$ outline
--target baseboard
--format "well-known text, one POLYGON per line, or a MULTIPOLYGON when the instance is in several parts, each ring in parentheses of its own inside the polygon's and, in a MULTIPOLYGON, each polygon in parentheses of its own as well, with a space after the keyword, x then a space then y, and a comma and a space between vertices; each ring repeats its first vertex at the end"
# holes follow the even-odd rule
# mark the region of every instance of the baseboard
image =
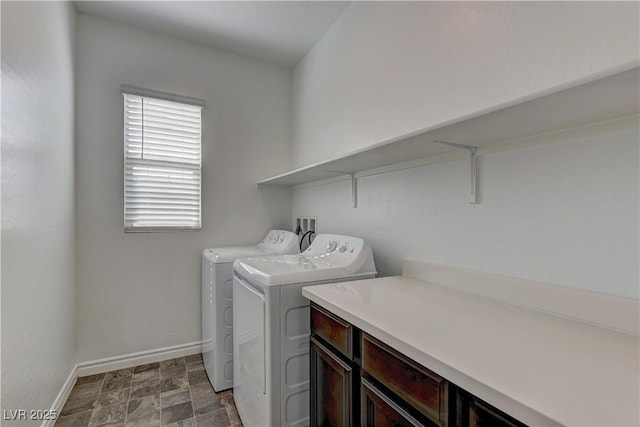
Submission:
MULTIPOLYGON (((50 411, 59 415, 70 394, 77 379, 79 377, 132 367, 143 364, 156 362, 173 358, 201 353, 202 341, 184 344, 129 354, 80 363, 74 366, 53 404, 50 411)), ((57 420, 45 420, 40 427, 53 427, 57 420)))
MULTIPOLYGON (((78 365, 75 365, 72 369, 63 386, 56 398, 51 408, 51 412, 59 415, 72 389, 75 384, 78 374, 78 365)), ((42 422, 42 427, 53 427, 56 421, 55 419, 51 420, 46 420, 42 422)))
POLYGON ((91 361, 82 362, 77 365, 77 377, 85 376, 121 369, 132 367, 143 364, 156 362, 173 358, 197 354, 201 352, 202 341, 198 341, 174 346, 145 351, 91 361))

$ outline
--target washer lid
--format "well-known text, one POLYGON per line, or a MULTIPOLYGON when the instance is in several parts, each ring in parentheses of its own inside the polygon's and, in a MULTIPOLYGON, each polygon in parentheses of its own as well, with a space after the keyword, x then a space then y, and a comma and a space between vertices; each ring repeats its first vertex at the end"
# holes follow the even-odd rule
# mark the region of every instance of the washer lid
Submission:
POLYGON ((256 245, 246 246, 208 248, 203 250, 203 257, 214 263, 226 263, 233 262, 239 258, 257 257, 269 255, 299 253, 298 239, 296 234, 283 230, 270 230, 263 240, 256 245))
POLYGON ((234 264, 234 271, 240 276, 263 286, 274 286, 288 284, 324 281, 351 277, 365 274, 372 275, 376 274, 375 266, 370 246, 361 239, 335 235, 318 235, 311 245, 304 253, 297 255, 279 255, 238 259, 234 264))
POLYGON ((259 246, 240 246, 236 247, 207 248, 203 252, 203 257, 214 263, 228 263, 233 262, 239 258, 256 257, 271 255, 275 253, 275 251, 259 246))
POLYGON ((254 282, 267 286, 274 286, 286 284, 300 283, 326 280, 349 276, 345 269, 333 266, 325 262, 301 255, 281 255, 241 259, 237 260, 234 264, 234 271, 240 276, 254 282))

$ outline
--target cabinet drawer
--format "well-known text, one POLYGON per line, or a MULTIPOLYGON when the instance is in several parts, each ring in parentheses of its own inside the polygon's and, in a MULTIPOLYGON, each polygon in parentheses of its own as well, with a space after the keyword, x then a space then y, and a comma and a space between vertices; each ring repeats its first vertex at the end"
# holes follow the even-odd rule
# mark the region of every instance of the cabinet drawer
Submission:
POLYGON ((362 333, 362 370, 377 380, 411 406, 440 426, 448 426, 449 398, 450 384, 443 378, 416 363, 372 337, 362 333))
POLYGON ((353 329, 351 325, 320 307, 316 305, 311 305, 311 334, 320 337, 333 346, 337 350, 349 358, 353 359, 353 329))
POLYGON ((475 397, 471 395, 469 405, 469 427, 526 427, 524 424, 516 420, 510 416, 475 397))
POLYGON ((389 426, 400 427, 424 427, 425 425, 412 416, 381 391, 368 381, 362 378, 361 385, 361 418, 363 427, 385 427, 389 426))

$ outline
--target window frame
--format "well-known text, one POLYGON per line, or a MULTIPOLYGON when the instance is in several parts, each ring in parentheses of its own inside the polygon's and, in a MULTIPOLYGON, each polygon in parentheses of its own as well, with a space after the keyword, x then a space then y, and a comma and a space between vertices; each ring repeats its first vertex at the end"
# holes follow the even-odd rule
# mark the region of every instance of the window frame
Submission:
MULTIPOLYGON (((176 232, 190 232, 202 230, 202 212, 203 208, 202 203, 203 167, 203 127, 202 112, 205 108, 205 104, 204 100, 170 93, 146 89, 128 85, 121 85, 120 92, 122 97, 123 119, 122 127, 123 133, 123 145, 122 149, 123 163, 123 193, 122 197, 123 227, 125 233, 153 233, 176 232), (200 107, 200 153, 199 174, 200 182, 198 198, 199 215, 197 227, 183 226, 146 226, 136 227, 127 225, 127 217, 126 213, 127 203, 127 166, 129 160, 127 156, 127 110, 125 106, 126 100, 126 95, 139 96, 143 98, 149 98, 200 107)), ((186 163, 164 161, 157 161, 166 164, 175 163, 177 168, 190 165, 186 163)), ((150 165, 156 160, 146 160, 150 165)), ((139 159, 144 162, 146 159, 139 159)))

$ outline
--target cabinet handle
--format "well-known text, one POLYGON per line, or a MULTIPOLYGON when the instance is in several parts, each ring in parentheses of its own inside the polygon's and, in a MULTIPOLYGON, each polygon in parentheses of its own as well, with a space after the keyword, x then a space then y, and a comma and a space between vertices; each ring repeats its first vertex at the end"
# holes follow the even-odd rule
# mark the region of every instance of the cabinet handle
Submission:
POLYGON ((396 412, 402 416, 405 420, 411 424, 416 427, 426 427, 425 425, 417 420, 405 410, 398 405, 388 397, 381 391, 364 377, 361 380, 362 385, 374 394, 390 407, 396 412))

